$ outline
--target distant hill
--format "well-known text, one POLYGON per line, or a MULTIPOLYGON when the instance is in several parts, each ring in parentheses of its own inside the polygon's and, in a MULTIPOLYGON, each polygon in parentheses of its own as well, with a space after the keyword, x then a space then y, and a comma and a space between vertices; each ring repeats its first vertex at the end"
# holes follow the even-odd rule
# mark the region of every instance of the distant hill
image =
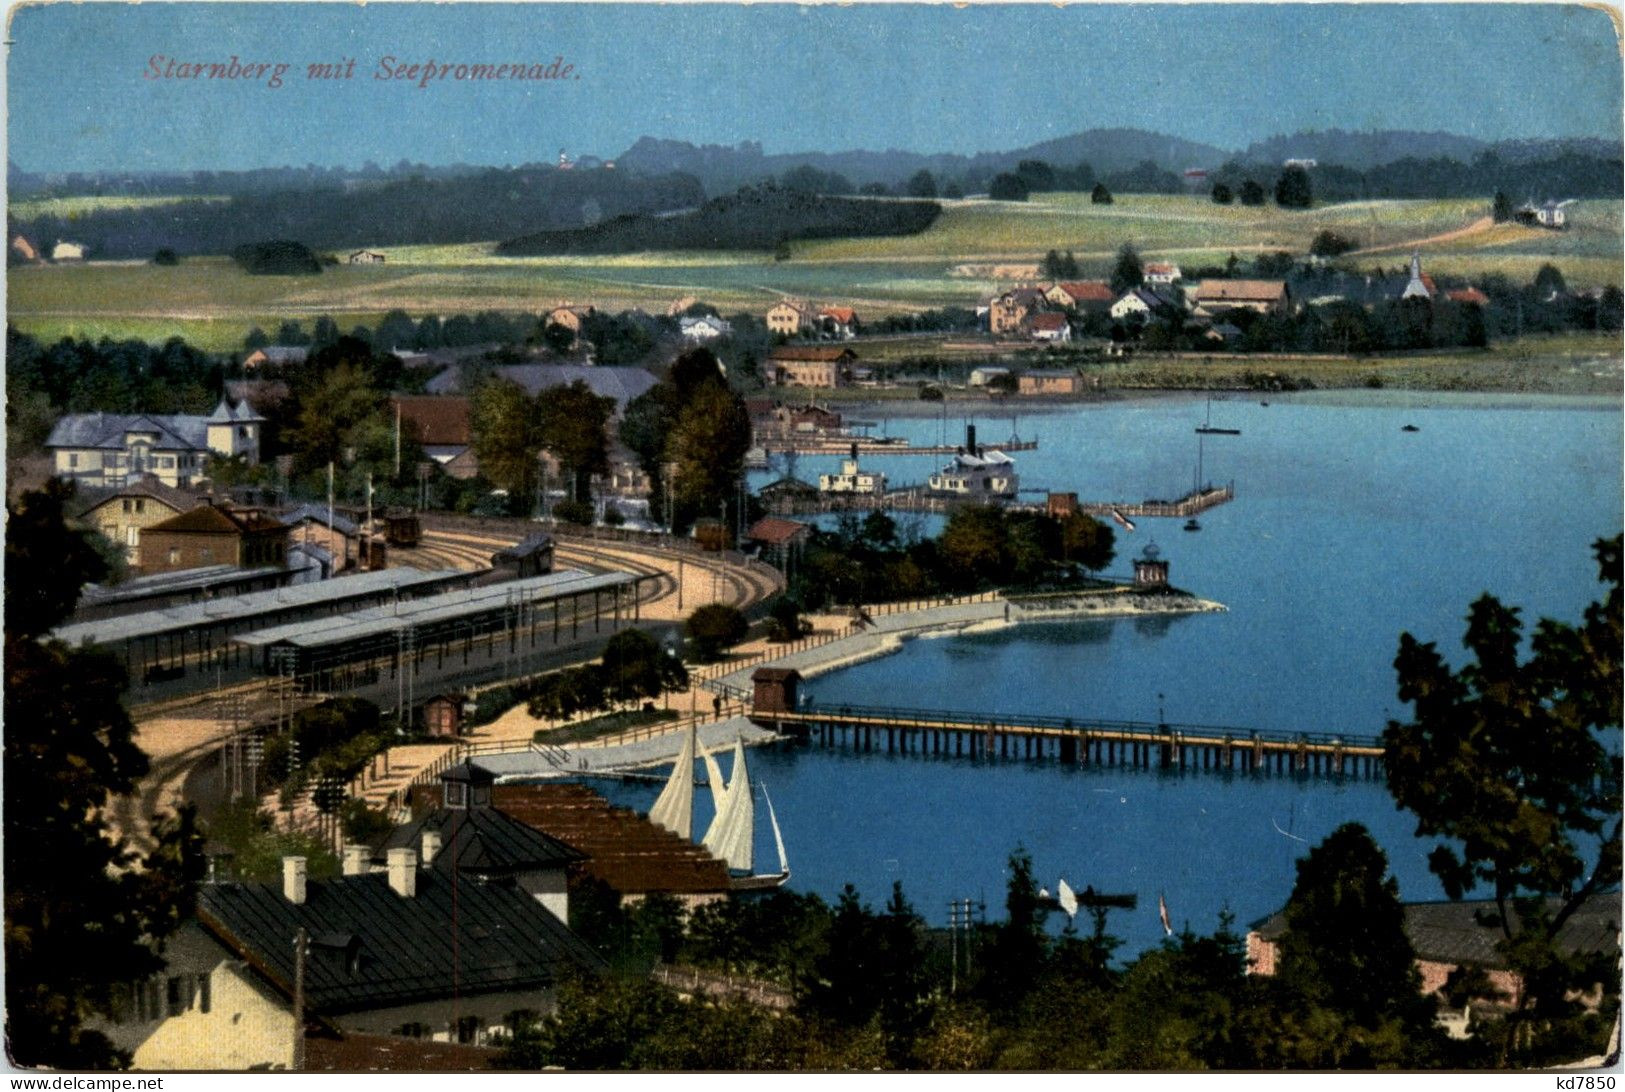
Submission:
POLYGON ((1568 154, 1606 159, 1620 157, 1621 144, 1594 138, 1569 138, 1506 140, 1493 143, 1451 133, 1397 130, 1351 131, 1332 129, 1277 136, 1253 143, 1238 156, 1241 161, 1278 164, 1289 158, 1314 158, 1322 164, 1332 164, 1365 171, 1403 160, 1453 159, 1467 164, 1486 152, 1510 163, 1553 159, 1568 154))
POLYGON ((893 186, 924 168, 936 175, 983 184, 995 174, 1013 169, 1023 159, 1042 159, 1057 167, 1087 162, 1100 174, 1131 169, 1148 160, 1176 172, 1188 167, 1218 163, 1230 153, 1211 145, 1136 129, 1104 129, 1087 131, 1012 150, 971 155, 919 153, 895 150, 764 154, 759 143, 746 141, 736 146, 702 145, 644 136, 616 159, 620 168, 644 172, 680 172, 696 176, 711 194, 783 175, 799 166, 839 174, 856 186, 877 182, 893 186))
POLYGON ((589 227, 529 234, 499 244, 497 253, 522 256, 551 255, 615 254, 652 250, 713 249, 771 250, 784 241, 817 238, 908 235, 923 231, 934 222, 942 209, 936 202, 833 197, 762 185, 709 201, 700 208, 676 214, 656 215, 640 214, 617 217, 589 227))

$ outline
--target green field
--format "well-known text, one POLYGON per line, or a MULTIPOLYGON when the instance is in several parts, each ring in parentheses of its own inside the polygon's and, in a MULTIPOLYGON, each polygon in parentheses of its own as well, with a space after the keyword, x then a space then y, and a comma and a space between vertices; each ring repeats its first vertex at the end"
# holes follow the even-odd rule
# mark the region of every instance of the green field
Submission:
POLYGON ((1049 249, 1072 250, 1088 276, 1104 276, 1119 245, 1131 241, 1146 257, 1165 257, 1191 267, 1281 249, 1303 255, 1315 233, 1327 228, 1354 239, 1363 249, 1349 259, 1359 265, 1401 266, 1417 248, 1429 270, 1468 276, 1498 271, 1526 281, 1543 262, 1555 262, 1576 288, 1621 282, 1621 211, 1619 202, 1585 201, 1569 207, 1571 230, 1558 232, 1487 222, 1485 203, 1471 200, 1350 202, 1296 212, 1267 207, 1218 206, 1200 197, 1122 194, 1112 206, 1093 206, 1083 194, 1048 194, 1025 203, 946 202, 942 217, 928 231, 908 237, 821 240, 795 244, 788 262, 757 252, 658 252, 609 257, 498 258, 489 243, 375 248, 389 258, 384 266, 339 266, 316 276, 251 277, 225 258, 193 258, 169 269, 140 263, 18 267, 8 274, 8 319, 38 336, 182 336, 212 350, 236 348, 249 328, 328 314, 347 328, 398 307, 415 316, 493 310, 535 314, 567 302, 617 310, 636 306, 659 314, 676 298, 695 295, 727 312, 760 311, 784 295, 851 304, 871 316, 948 305, 968 306, 1013 279, 959 266, 1033 264, 1049 249))
POLYGON ((42 215, 49 215, 72 219, 91 213, 127 209, 157 207, 192 202, 219 203, 229 199, 222 196, 201 196, 179 195, 155 196, 109 195, 24 199, 8 203, 8 215, 26 221, 42 215))

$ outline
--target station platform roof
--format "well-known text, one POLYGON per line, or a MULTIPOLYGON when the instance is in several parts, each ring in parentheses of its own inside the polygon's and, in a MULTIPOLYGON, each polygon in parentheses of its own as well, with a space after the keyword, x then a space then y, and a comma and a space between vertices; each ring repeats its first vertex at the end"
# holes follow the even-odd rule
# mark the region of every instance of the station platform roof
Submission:
POLYGON ((168 608, 67 624, 54 630, 51 636, 73 646, 114 643, 140 638, 160 636, 226 622, 244 621, 292 610, 317 609, 351 599, 401 592, 426 593, 441 585, 470 580, 477 574, 459 570, 426 570, 399 568, 354 574, 323 581, 175 605, 168 608))
POLYGON ((411 630, 426 630, 508 610, 523 604, 531 606, 637 583, 642 577, 626 572, 589 573, 576 571, 561 571, 537 577, 472 588, 454 590, 427 597, 316 620, 280 625, 236 636, 233 642, 256 649, 279 645, 310 649, 365 642, 411 630))

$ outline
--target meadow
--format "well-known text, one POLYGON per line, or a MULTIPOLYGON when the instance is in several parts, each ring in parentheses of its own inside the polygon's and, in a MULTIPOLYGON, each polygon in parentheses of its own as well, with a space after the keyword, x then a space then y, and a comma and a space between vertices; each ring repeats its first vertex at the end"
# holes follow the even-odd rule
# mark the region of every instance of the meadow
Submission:
POLYGON ((223 257, 189 258, 167 269, 138 263, 16 267, 8 272, 8 321, 38 336, 184 337, 207 349, 236 349, 249 328, 328 315, 346 329, 398 307, 415 316, 492 310, 538 314, 564 302, 662 313, 677 297, 696 296, 726 312, 761 311, 785 295, 849 304, 872 316, 951 305, 968 306, 1009 283, 960 274, 962 264, 1034 264, 1047 250, 1073 251, 1085 277, 1106 275, 1118 246, 1132 242, 1147 258, 1168 258, 1192 268, 1279 249, 1303 255, 1317 232, 1330 229, 1355 241, 1361 249, 1347 259, 1359 266, 1401 267, 1416 247, 1431 271, 1471 277, 1495 271, 1526 281, 1546 261, 1557 263, 1573 287, 1621 283, 1621 204, 1587 200, 1569 207, 1571 229, 1562 233, 1488 221, 1485 203, 1469 200, 1347 202, 1301 211, 1214 204, 1202 197, 1124 194, 1111 205, 1092 205, 1085 194, 1045 194, 1028 202, 950 201, 933 227, 915 236, 807 241, 794 244, 786 262, 760 252, 652 252, 611 257, 513 258, 494 255, 491 243, 377 248, 389 259, 381 266, 338 266, 316 276, 252 277, 223 257))

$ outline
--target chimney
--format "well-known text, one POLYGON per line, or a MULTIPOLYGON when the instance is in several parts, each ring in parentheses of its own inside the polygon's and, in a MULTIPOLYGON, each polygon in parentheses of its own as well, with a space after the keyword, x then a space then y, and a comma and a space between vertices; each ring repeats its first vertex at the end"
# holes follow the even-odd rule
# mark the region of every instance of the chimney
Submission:
POLYGON ((976 431, 974 423, 967 423, 966 428, 966 436, 965 447, 966 451, 973 455, 977 454, 976 435, 976 431))
POLYGON ((437 831, 424 829, 421 835, 421 862, 426 866, 432 863, 441 850, 442 842, 441 834, 437 831))
POLYGON ((286 856, 282 858, 283 868, 283 894, 291 904, 302 905, 306 902, 307 884, 307 859, 302 856, 286 856))
POLYGON ((416 889, 417 855, 411 848, 397 848, 388 850, 387 861, 389 886, 396 894, 404 898, 414 898, 416 889))
POLYGON ((343 849, 342 872, 344 876, 364 875, 369 869, 369 848, 362 844, 346 844, 343 849))

